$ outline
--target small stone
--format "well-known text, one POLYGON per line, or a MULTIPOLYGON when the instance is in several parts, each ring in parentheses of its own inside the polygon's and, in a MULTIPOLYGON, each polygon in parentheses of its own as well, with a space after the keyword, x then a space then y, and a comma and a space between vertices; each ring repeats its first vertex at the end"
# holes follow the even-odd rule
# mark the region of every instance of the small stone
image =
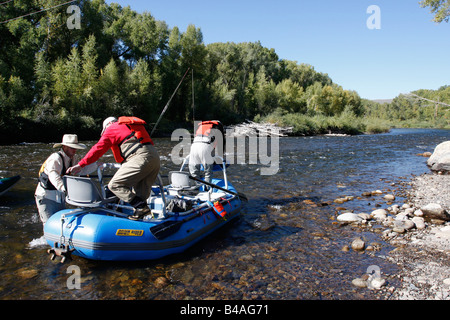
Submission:
POLYGON ((406 232, 405 228, 401 227, 394 227, 392 230, 397 233, 402 234, 406 232))
POLYGON ((411 219, 411 220, 415 225, 415 227, 419 230, 424 229, 425 227, 425 225, 424 218, 417 216, 411 219))
POLYGON ((390 210, 393 214, 397 214, 398 213, 400 209, 399 210, 399 205, 393 205, 391 206, 389 212, 390 210))
POLYGON ((375 210, 371 213, 372 217, 373 217, 378 220, 384 220, 387 216, 387 211, 383 209, 378 209, 376 210, 375 210))
POLYGON ((341 222, 350 222, 348 223, 354 222, 358 222, 362 220, 362 218, 356 214, 348 212, 342 214, 337 217, 337 220, 341 222))
POLYGON ((415 227, 415 223, 411 220, 407 220, 403 221, 403 227, 407 230, 409 230, 415 227))
POLYGON ((423 216, 423 214, 422 210, 418 209, 414 211, 414 216, 421 217, 423 216))
POLYGON ((372 216, 370 214, 366 213, 361 213, 357 214, 357 215, 364 220, 371 220, 372 218, 372 216))
POLYGON ((374 277, 368 280, 368 287, 371 289, 380 290, 382 286, 386 284, 386 280, 378 277, 374 277))
POLYGON ((156 279, 154 283, 157 288, 162 288, 166 286, 170 283, 168 279, 166 277, 162 277, 162 276, 156 279))
MULTIPOLYGON (((415 223, 413 221, 405 219, 401 220, 398 220, 394 221, 394 228, 404 229, 406 230, 404 231, 409 230, 415 227, 415 223)), ((404 232, 400 232, 398 233, 402 233, 404 232)))
POLYGON ((36 269, 32 269, 22 268, 17 271, 20 277, 24 279, 29 279, 33 278, 38 275, 38 271, 36 269))
POLYGON ((392 201, 395 200, 395 196, 391 194, 388 194, 384 196, 384 199, 388 201, 392 201))
POLYGON ((362 288, 366 288, 367 286, 367 281, 363 279, 359 278, 355 278, 357 279, 352 280, 352 284, 357 287, 362 288))
POLYGON ((449 286, 450 286, 450 278, 447 278, 443 280, 444 285, 449 286))
POLYGON ((361 238, 357 238, 355 239, 354 239, 351 245, 352 249, 356 251, 363 251, 365 247, 365 243, 361 238))

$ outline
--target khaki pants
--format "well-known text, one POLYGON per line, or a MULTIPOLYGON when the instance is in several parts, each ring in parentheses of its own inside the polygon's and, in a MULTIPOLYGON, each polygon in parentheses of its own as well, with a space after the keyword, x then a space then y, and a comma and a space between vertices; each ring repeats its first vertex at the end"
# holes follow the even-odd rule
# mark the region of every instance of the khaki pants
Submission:
POLYGON ((108 185, 109 189, 118 197, 125 202, 129 203, 137 196, 144 200, 146 200, 150 195, 152 186, 156 179, 160 169, 160 159, 157 150, 151 145, 143 145, 123 163, 121 167, 112 178, 108 185))
MULTIPOLYGON (((41 220, 44 225, 50 217, 55 213, 66 208, 65 206, 65 202, 63 201, 55 201, 41 196, 35 195, 35 199, 39 214, 41 220)), ((53 192, 57 192, 55 191, 50 191, 53 192)))

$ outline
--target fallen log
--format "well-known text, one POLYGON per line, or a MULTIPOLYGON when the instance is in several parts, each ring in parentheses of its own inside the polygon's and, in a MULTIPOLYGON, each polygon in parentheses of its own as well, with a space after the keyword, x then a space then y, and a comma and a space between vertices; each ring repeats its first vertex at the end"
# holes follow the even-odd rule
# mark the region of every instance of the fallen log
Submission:
POLYGON ((227 135, 232 137, 243 136, 256 136, 260 135, 271 136, 285 137, 293 131, 293 127, 281 127, 276 124, 268 123, 257 123, 246 119, 246 122, 240 124, 227 127, 227 135))

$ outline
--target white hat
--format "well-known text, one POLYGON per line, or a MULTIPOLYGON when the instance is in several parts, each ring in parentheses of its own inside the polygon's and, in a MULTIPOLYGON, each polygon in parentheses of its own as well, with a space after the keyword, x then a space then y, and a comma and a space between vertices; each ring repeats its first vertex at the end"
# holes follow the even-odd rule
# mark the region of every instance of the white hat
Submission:
POLYGON ((113 117, 110 117, 106 118, 103 122, 103 129, 101 133, 102 136, 106 128, 109 124, 113 122, 117 122, 117 118, 113 117))
POLYGON ((62 141, 63 142, 54 144, 53 148, 58 148, 63 146, 67 146, 72 148, 81 150, 82 149, 86 149, 86 145, 82 144, 78 142, 78 138, 76 134, 65 134, 63 137, 62 141))

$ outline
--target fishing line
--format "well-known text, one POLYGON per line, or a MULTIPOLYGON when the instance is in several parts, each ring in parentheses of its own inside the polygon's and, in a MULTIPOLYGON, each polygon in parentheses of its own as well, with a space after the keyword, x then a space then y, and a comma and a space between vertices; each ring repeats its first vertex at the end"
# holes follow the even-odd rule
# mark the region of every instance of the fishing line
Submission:
POLYGON ((171 101, 175 95, 178 90, 184 79, 188 73, 190 69, 189 67, 186 72, 175 90, 172 95, 162 112, 159 118, 155 124, 150 134, 150 136, 152 136, 156 128, 163 116, 167 110, 171 101))
POLYGON ((13 1, 15 0, 10 0, 8 1, 7 1, 0 3, 0 5, 3 5, 13 1))
MULTIPOLYGON (((64 3, 58 5, 52 6, 54 7, 45 8, 41 10, 34 12, 29 13, 24 15, 13 18, 3 21, 0 22, 0 24, 2 24, 19 19, 25 17, 35 14, 50 10, 76 1, 77 0, 71 0, 73 1, 68 1, 64 3)), ((2 3, 0 4, 3 4, 8 3, 6 2, 2 3)), ((14 0, 10 0, 12 1, 14 0)))

